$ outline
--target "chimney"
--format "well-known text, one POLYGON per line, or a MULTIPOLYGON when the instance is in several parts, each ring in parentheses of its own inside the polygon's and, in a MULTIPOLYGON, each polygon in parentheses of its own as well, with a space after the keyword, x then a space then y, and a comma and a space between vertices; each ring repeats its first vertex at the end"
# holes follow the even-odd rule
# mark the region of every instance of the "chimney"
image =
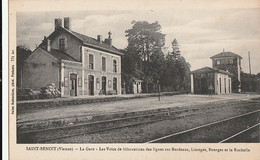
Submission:
POLYGON ((64 28, 68 29, 69 31, 71 29, 70 22, 70 17, 65 17, 64 20, 64 28))
POLYGON ((42 48, 45 50, 47 50, 47 37, 45 35, 43 40, 42 41, 42 45, 43 43, 42 48))
POLYGON ((45 35, 43 40, 42 41, 42 45, 43 43, 42 47, 43 49, 49 51, 50 53, 51 49, 50 45, 50 41, 45 35))
POLYGON ((101 35, 97 35, 97 39, 100 45, 101 43, 102 45, 102 36, 101 35))
POLYGON ((56 18, 55 21, 55 30, 56 30, 60 27, 62 27, 62 19, 58 18, 56 18))
POLYGON ((48 39, 46 38, 48 37, 44 36, 44 40, 48 39))
POLYGON ((112 40, 111 36, 112 34, 109 30, 108 35, 110 36, 106 39, 105 40, 106 43, 109 44, 110 47, 112 47, 112 40))

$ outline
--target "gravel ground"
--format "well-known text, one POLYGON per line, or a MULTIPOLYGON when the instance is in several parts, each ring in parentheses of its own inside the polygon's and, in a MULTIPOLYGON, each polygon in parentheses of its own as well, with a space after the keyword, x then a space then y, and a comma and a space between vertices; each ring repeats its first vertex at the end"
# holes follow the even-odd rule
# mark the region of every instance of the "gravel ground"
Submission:
POLYGON ((260 95, 255 95, 233 94, 226 95, 214 95, 212 98, 207 95, 185 95, 163 96, 161 97, 161 101, 158 101, 158 97, 154 97, 134 99, 128 100, 109 102, 103 103, 98 103, 78 105, 64 106, 54 106, 51 108, 46 109, 44 108, 36 110, 29 110, 24 113, 17 113, 17 122, 21 122, 30 121, 34 122, 44 120, 59 118, 71 117, 82 116, 88 116, 117 113, 139 111, 172 107, 180 107, 193 105, 198 104, 217 102, 229 100, 240 100, 253 98, 260 97, 260 95))
POLYGON ((86 104, 82 105, 62 106, 53 106, 52 108, 36 110, 30 110, 25 113, 18 113, 17 118, 17 122, 32 121, 38 121, 48 119, 57 118, 61 118, 79 116, 89 116, 106 114, 110 114, 126 112, 141 111, 155 109, 172 107, 187 106, 195 104, 199 104, 218 101, 224 100, 216 96, 216 97, 209 98, 208 96, 186 95, 177 95, 175 96, 165 96, 161 97, 161 101, 158 101, 158 97, 154 97, 135 99, 127 100, 111 102, 101 103, 86 104))
POLYGON ((120 129, 113 130, 109 131, 105 131, 101 133, 90 134, 57 140, 49 142, 47 143, 141 143, 149 141, 163 136, 181 131, 196 127, 201 125, 216 121, 251 111, 255 110, 256 108, 260 109, 260 106, 255 105, 254 107, 243 107, 239 106, 220 110, 216 111, 213 113, 206 113, 198 115, 187 117, 182 119, 174 120, 167 120, 139 126, 120 129))

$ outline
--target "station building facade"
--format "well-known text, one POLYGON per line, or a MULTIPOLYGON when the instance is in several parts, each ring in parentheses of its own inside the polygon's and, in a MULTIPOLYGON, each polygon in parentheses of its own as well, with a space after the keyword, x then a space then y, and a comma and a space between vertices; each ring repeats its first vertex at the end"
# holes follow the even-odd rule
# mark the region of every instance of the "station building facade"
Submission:
POLYGON ((61 90, 61 96, 95 95, 112 94, 121 94, 121 57, 123 54, 115 47, 112 44, 111 32, 108 33, 108 37, 103 42, 101 34, 95 39, 71 30, 70 22, 70 18, 66 17, 64 20, 64 28, 62 25, 62 19, 55 19, 55 30, 48 37, 44 37, 43 41, 25 61, 22 72, 22 88, 29 88, 38 89, 47 85, 48 84, 53 83, 61 90))
POLYGON ((207 67, 205 67, 200 69, 192 71, 191 74, 191 93, 194 94, 210 94, 209 86, 212 86, 213 88, 213 94, 217 94, 230 93, 232 92, 232 83, 231 78, 233 75, 232 73, 218 69, 207 67))

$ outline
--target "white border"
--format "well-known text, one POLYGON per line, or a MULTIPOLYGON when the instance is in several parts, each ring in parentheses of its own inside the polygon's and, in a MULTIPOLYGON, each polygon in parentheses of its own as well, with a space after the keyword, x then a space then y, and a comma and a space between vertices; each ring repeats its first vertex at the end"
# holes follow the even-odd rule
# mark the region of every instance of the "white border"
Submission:
POLYGON ((8 153, 9 149, 8 140, 9 140, 8 136, 9 132, 8 123, 8 95, 10 95, 5 93, 8 93, 8 45, 9 47, 8 40, 8 32, 9 34, 8 25, 8 1, 6 0, 2 0, 2 159, 9 159, 9 157, 8 153))

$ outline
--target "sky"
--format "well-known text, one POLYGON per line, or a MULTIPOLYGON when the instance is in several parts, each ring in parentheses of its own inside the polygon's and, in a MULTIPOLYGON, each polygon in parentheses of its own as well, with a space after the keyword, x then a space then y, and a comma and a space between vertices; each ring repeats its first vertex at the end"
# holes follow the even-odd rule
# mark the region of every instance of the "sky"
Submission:
POLYGON ((168 9, 150 9, 136 10, 132 9, 118 10, 92 10, 70 11, 25 12, 17 12, 17 45, 26 45, 29 49, 34 50, 36 45, 40 44, 44 36, 47 36, 54 31, 54 18, 70 17, 72 30, 94 38, 101 34, 104 39, 108 37, 108 31, 112 32, 113 45, 119 49, 124 49, 127 45, 127 39, 124 31, 132 27, 131 21, 147 21, 150 23, 158 21, 161 26, 161 32, 166 35, 166 42, 165 46, 171 52, 171 43, 175 37, 180 46, 181 53, 190 64, 192 70, 198 69, 207 66, 212 66, 210 57, 223 51, 230 51, 243 57, 242 62, 242 71, 249 73, 248 60, 248 51, 250 51, 251 59, 252 73, 256 74, 260 72, 260 8, 224 8, 218 9, 206 8, 168 9))

